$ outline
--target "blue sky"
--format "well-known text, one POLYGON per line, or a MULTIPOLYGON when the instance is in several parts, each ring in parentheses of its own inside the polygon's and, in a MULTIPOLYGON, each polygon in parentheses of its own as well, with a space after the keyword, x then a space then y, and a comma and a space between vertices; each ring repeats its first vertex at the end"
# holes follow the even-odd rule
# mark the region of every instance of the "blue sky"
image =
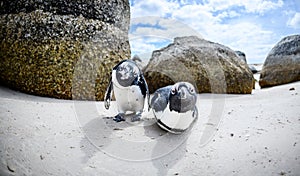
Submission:
POLYGON ((279 40, 286 36, 296 34, 300 34, 300 4, 299 0, 288 0, 290 1, 277 0, 197 0, 130 0, 131 12, 131 24, 129 34, 129 38, 132 52, 132 56, 137 53, 142 59, 149 59, 153 50, 162 48, 172 42, 174 37, 194 35, 201 37, 207 40, 222 44, 229 47, 234 50, 238 50, 243 51, 246 55, 248 63, 263 63, 268 53, 279 40))

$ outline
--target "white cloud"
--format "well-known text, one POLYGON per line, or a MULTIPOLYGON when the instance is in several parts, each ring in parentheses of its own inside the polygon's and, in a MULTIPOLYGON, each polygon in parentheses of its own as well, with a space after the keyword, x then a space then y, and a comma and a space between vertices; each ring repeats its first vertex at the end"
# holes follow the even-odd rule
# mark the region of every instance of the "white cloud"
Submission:
POLYGON ((250 1, 245 1, 245 4, 243 4, 248 12, 250 12, 262 14, 266 12, 267 11, 276 9, 282 7, 284 3, 283 2, 282 0, 279 0, 276 2, 261 0, 248 0, 250 1))
POLYGON ((132 16, 131 21, 131 25, 143 24, 146 25, 151 25, 153 26, 157 24, 160 18, 157 16, 140 16, 142 17, 137 17, 133 18, 132 16))
POLYGON ((132 57, 134 54, 138 54, 143 60, 144 55, 150 55, 150 52, 151 54, 153 50, 157 49, 156 45, 152 43, 148 40, 144 38, 136 38, 130 41, 133 43, 131 43, 131 47, 135 49, 134 50, 132 54, 132 57))
POLYGON ((185 27, 189 27, 194 29, 198 31, 201 35, 206 36, 210 33, 210 30, 214 25, 219 23, 220 21, 219 17, 214 17, 212 13, 205 7, 201 5, 189 5, 185 6, 181 7, 183 8, 177 9, 172 13, 172 18, 177 19, 188 25, 185 27))
POLYGON ((142 17, 133 19, 131 25, 132 27, 136 26, 137 28, 130 33, 129 36, 130 40, 134 40, 135 38, 148 37, 164 38, 164 39, 172 41, 175 37, 193 35, 197 36, 201 38, 203 38, 202 37, 198 31, 190 27, 186 24, 174 19, 169 19, 157 17, 149 16, 147 17, 142 17))
POLYGON ((170 2, 166 0, 145 0, 143 1, 137 0, 135 1, 134 2, 134 6, 131 7, 131 14, 133 18, 144 16, 165 16, 169 13, 172 13, 173 9, 178 8, 179 6, 179 4, 174 2, 170 2))
POLYGON ((289 20, 287 24, 288 26, 296 29, 300 28, 300 13, 298 12, 296 13, 295 13, 293 17, 289 20))
POLYGON ((224 0, 212 0, 208 1, 205 1, 207 2, 203 5, 208 9, 211 11, 216 11, 228 9, 231 7, 236 6, 241 6, 242 1, 238 0, 230 0, 232 1, 224 0))
POLYGON ((129 34, 129 40, 131 45, 132 55, 137 54, 143 59, 149 59, 151 55, 153 50, 159 49, 164 46, 172 42, 175 37, 184 36, 194 35, 202 38, 199 32, 185 24, 177 20, 157 17, 141 17, 132 20, 131 26, 139 26, 129 34), (159 45, 163 43, 163 46, 159 45))
POLYGON ((236 17, 241 16, 240 14, 234 11, 229 11, 228 13, 228 17, 232 18, 236 17))
POLYGON ((257 13, 262 14, 269 10, 272 10, 283 6, 283 4, 284 4, 282 0, 278 0, 277 2, 274 2, 270 0, 230 0, 232 1, 224 0, 210 0, 204 5, 206 6, 213 11, 225 10, 233 7, 237 7, 241 8, 244 7, 247 13, 257 13))
MULTIPOLYGON (((131 13, 133 18, 137 17, 146 16, 156 16, 165 17, 169 14, 173 14, 175 10, 186 8, 192 8, 187 6, 194 6, 199 9, 201 9, 207 12, 213 12, 218 11, 227 10, 231 8, 243 9, 244 8, 247 13, 257 13, 262 14, 270 10, 273 10, 282 7, 284 4, 283 0, 278 0, 274 2, 271 0, 230 0, 232 1, 224 0, 212 0, 206 1, 202 4, 196 1, 184 0, 163 0, 157 1, 159 0, 153 0, 141 1, 135 0, 133 4, 135 4, 131 8, 131 13)), ((190 13, 185 15, 191 15, 191 11, 190 13)))
POLYGON ((276 35, 273 32, 262 29, 259 25, 247 22, 239 22, 239 23, 228 25, 224 25, 214 28, 212 32, 209 37, 212 41, 220 43, 225 45, 229 47, 234 50, 238 50, 242 51, 246 54, 247 60, 253 63, 257 62, 261 62, 267 55, 273 46, 276 39, 276 35))

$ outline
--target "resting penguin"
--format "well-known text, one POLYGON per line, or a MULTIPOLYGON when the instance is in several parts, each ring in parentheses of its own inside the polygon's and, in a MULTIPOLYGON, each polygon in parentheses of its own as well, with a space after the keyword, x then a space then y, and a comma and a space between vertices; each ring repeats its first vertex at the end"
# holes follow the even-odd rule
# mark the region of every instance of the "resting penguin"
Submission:
POLYGON ((172 133, 179 134, 183 132, 189 128, 198 117, 198 111, 196 106, 197 98, 197 94, 193 85, 187 82, 179 82, 173 85, 164 87, 156 90, 151 101, 151 106, 155 116, 157 120, 157 124, 163 129, 172 133))
POLYGON ((109 109, 112 96, 112 90, 114 93, 117 104, 119 114, 112 119, 118 122, 125 121, 124 115, 127 111, 131 111, 135 113, 135 116, 132 117, 131 121, 139 121, 144 108, 144 102, 147 94, 148 102, 149 100, 149 93, 148 86, 142 73, 135 63, 134 61, 128 60, 123 60, 113 68, 112 73, 109 84, 106 91, 104 101, 106 109, 109 109))

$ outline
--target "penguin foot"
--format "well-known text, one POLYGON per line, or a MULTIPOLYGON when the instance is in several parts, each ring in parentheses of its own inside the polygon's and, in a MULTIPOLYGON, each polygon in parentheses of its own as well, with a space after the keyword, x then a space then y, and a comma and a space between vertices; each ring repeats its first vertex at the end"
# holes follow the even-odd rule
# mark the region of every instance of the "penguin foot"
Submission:
POLYGON ((117 115, 112 119, 117 122, 125 121, 124 115, 123 114, 119 114, 117 115))
POLYGON ((141 117, 141 112, 138 113, 134 116, 131 118, 131 122, 140 121, 141 117))

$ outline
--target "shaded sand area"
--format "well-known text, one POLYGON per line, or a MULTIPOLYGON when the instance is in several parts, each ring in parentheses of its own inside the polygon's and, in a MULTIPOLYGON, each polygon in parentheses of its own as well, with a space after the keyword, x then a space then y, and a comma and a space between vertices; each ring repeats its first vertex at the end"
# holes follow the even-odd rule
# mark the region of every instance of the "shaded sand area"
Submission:
POLYGON ((70 101, 33 96, 13 91, 0 86, 0 175, 122 175, 275 175, 300 175, 300 82, 289 84, 261 90, 256 88, 251 95, 226 95, 200 94, 198 98, 199 118, 190 131, 180 135, 172 135, 161 130, 156 124, 152 113, 146 111, 141 122, 131 123, 129 119, 125 122, 115 123, 111 117, 116 114, 116 106, 113 101, 110 111, 105 110, 102 102, 70 101))

